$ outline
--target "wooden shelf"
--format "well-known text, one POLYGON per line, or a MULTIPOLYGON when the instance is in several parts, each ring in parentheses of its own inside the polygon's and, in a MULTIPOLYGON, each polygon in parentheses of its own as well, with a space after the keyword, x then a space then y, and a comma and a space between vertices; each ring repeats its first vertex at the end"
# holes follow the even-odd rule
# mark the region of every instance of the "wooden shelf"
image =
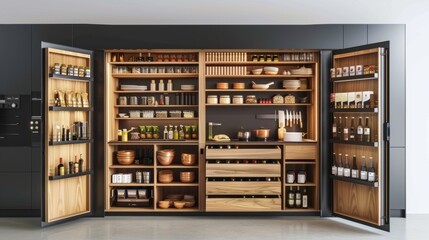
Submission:
POLYGON ((149 168, 154 168, 154 165, 136 165, 132 164, 134 165, 110 165, 109 168, 112 169, 132 169, 149 168))
POLYGON ((49 146, 63 145, 78 144, 85 144, 93 142, 93 140, 91 139, 87 140, 81 140, 65 141, 57 142, 49 141, 49 146))
POLYGON ((335 180, 347 182, 363 185, 374 187, 378 188, 379 184, 378 182, 371 182, 358 179, 350 178, 346 177, 342 177, 336 176, 331 175, 331 178, 335 180))
POLYGON ((332 109, 331 107, 330 112, 336 113, 337 112, 355 113, 378 113, 378 108, 355 108, 337 109, 332 109))
POLYGON ((207 62, 206 60, 205 64, 208 65, 213 65, 217 66, 222 65, 301 65, 314 64, 317 62, 311 61, 281 61, 273 62, 275 61, 269 62, 263 62, 243 61, 229 61, 221 62, 223 61, 215 62, 207 62))
POLYGON ((312 74, 310 75, 207 75, 204 77, 209 78, 311 78, 315 76, 312 74))
POLYGON ((88 82, 93 80, 92 78, 82 77, 71 76, 58 74, 49 74, 49 78, 61 80, 65 80, 78 81, 86 81, 88 82))
POLYGON ((287 165, 303 164, 311 165, 315 165, 317 163, 314 161, 290 161, 286 160, 285 163, 287 165))
POLYGON ((126 186, 154 186, 154 183, 145 184, 143 183, 110 183, 109 186, 111 187, 126 186))
POLYGON ((352 141, 346 141, 334 139, 331 139, 330 142, 332 143, 341 144, 354 145, 369 146, 373 147, 377 147, 379 146, 378 142, 368 142, 352 141))
POLYGON ((167 93, 198 93, 198 91, 194 90, 182 90, 164 91, 156 91, 144 90, 146 91, 138 90, 115 90, 114 93, 126 94, 131 93, 145 93, 149 94, 162 93, 162 94, 167 93))
POLYGON ((159 208, 159 207, 154 211, 161 212, 196 212, 201 211, 197 208, 199 207, 185 208, 179 209, 172 207, 165 209, 159 208))
POLYGON ((49 180, 57 180, 71 178, 76 177, 89 175, 93 173, 92 171, 86 171, 84 172, 76 173, 72 174, 68 174, 60 176, 49 176, 49 180))
POLYGON ((207 106, 214 107, 219 106, 225 107, 223 106, 228 106, 235 107, 233 106, 251 107, 268 107, 285 106, 310 106, 313 104, 309 103, 293 103, 289 104, 204 104, 207 106))
POLYGON ((128 141, 109 141, 108 144, 111 145, 118 145, 116 146, 125 145, 171 145, 171 144, 178 145, 198 145, 198 140, 175 140, 173 141, 169 140, 165 140, 159 139, 161 140, 148 140, 128 141))
POLYGON ((359 81, 374 80, 378 80, 379 75, 377 74, 379 73, 376 73, 372 74, 359 75, 353 76, 341 77, 331 78, 332 83, 333 82, 342 82, 359 81))
POLYGON ((156 120, 185 120, 183 121, 188 120, 198 120, 198 118, 175 118, 171 117, 167 118, 122 118, 118 117, 114 119, 119 120, 153 120, 151 121, 156 120))
POLYGON ((109 64, 114 65, 198 65, 199 63, 198 61, 192 62, 161 62, 155 61, 151 62, 147 62, 141 61, 143 62, 108 62, 109 64))
POLYGON ((309 182, 302 184, 298 183, 288 184, 290 183, 285 183, 285 186, 288 187, 292 186, 293 187, 315 187, 316 185, 316 183, 309 182))
POLYGON ((308 209, 300 208, 286 208, 285 207, 284 212, 317 212, 321 211, 314 208, 306 208, 308 209))
POLYGON ((314 91, 311 89, 299 89, 295 90, 283 89, 206 89, 206 92, 309 92, 314 91))
POLYGON ((85 111, 89 112, 87 111, 91 111, 94 109, 91 107, 63 107, 53 106, 49 106, 49 111, 85 111))
POLYGON ((111 208, 104 210, 107 212, 151 212, 155 211, 153 206, 151 207, 118 207, 114 206, 116 207, 109 207, 111 208))
POLYGON ((198 105, 114 105, 115 108, 193 108, 198 107, 198 105))
POLYGON ((185 183, 177 182, 173 182, 171 183, 156 183, 156 186, 159 187, 198 187, 199 185, 199 183, 185 183))
POLYGON ((183 165, 171 165, 165 166, 161 165, 157 165, 156 168, 161 169, 197 169, 200 167, 197 165, 193 165, 189 166, 183 165))
POLYGON ((139 74, 128 73, 124 74, 112 74, 112 77, 115 78, 123 79, 126 78, 198 78, 198 74, 196 73, 187 73, 167 74, 168 73, 161 74, 163 73, 155 74, 139 74))

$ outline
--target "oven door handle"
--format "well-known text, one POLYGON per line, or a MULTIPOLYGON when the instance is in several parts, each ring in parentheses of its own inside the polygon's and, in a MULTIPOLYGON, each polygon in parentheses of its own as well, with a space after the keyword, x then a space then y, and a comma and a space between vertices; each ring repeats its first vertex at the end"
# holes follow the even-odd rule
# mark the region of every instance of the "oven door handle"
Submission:
POLYGON ((0 123, 0 125, 5 126, 17 126, 20 124, 18 123, 0 123))

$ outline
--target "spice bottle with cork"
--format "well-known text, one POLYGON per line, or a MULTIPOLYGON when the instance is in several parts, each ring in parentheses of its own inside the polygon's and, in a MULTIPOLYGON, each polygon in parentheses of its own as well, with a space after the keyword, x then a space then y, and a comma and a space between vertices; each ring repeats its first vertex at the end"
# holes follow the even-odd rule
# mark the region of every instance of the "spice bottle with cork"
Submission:
POLYGON ((171 79, 169 79, 167 83, 167 91, 172 91, 173 89, 173 85, 171 79))
POLYGON ((151 80, 150 89, 150 91, 156 91, 156 85, 155 80, 151 80))
POLYGON ((160 91, 164 91, 164 83, 162 79, 161 79, 159 83, 158 91, 159 90, 160 91))

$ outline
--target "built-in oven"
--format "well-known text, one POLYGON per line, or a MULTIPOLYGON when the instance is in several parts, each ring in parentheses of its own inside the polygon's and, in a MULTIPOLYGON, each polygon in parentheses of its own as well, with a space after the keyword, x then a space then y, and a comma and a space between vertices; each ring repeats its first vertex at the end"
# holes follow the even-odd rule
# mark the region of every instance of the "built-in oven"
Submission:
MULTIPOLYGON (((0 146, 31 146, 31 131, 30 127, 31 111, 31 100, 30 95, 5 95, 1 94, 0 97, 0 146)), ((33 126, 33 129, 37 127, 37 130, 40 126, 39 123, 35 126, 33 126)))

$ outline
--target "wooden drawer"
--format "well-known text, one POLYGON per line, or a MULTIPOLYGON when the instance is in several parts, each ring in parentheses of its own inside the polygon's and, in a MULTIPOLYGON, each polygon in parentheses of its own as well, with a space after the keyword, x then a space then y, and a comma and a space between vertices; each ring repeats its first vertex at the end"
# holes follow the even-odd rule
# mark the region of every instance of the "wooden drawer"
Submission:
POLYGON ((262 212, 281 211, 281 198, 206 198, 206 211, 210 212, 213 211, 227 212, 231 211, 236 212, 262 212))
POLYGON ((206 177, 280 177, 281 171, 281 166, 279 163, 271 164, 228 164, 206 163, 206 177))
POLYGON ((209 195, 281 195, 281 181, 269 182, 258 182, 254 181, 248 182, 240 182, 242 181, 234 182, 229 181, 227 182, 220 182, 206 181, 206 194, 209 195))
POLYGON ((277 147, 278 148, 251 148, 229 149, 211 149, 207 147, 206 150, 206 159, 281 159, 281 149, 277 147))
POLYGON ((317 145, 313 144, 306 144, 304 145, 285 145, 285 159, 316 159, 317 153, 317 145))

